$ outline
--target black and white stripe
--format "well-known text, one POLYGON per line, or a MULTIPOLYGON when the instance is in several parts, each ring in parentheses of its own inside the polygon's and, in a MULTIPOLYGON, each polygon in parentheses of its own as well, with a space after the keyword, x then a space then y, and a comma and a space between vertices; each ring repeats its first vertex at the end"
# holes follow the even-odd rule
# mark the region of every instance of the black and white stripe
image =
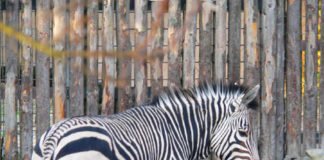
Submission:
POLYGON ((93 159, 97 160, 106 159, 125 159, 156 160, 183 159, 205 159, 212 151, 222 159, 248 159, 259 160, 257 148, 255 142, 252 138, 251 127, 249 120, 249 112, 250 104, 257 95, 259 87, 258 85, 249 91, 240 86, 232 85, 214 84, 216 85, 203 84, 198 87, 187 90, 173 89, 163 93, 149 104, 133 108, 118 114, 107 116, 83 117, 76 117, 64 120, 54 125, 45 133, 44 133, 35 147, 32 159, 43 159, 47 160, 52 159, 59 159, 63 160, 72 159, 93 159))

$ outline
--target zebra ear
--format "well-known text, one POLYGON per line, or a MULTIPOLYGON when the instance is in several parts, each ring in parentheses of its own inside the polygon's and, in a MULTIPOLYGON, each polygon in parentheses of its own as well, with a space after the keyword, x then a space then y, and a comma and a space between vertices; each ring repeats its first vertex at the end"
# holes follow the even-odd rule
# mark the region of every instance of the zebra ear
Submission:
POLYGON ((259 84, 257 85, 248 91, 246 93, 243 97, 242 99, 242 103, 245 105, 247 105, 255 99, 259 92, 260 86, 259 84))

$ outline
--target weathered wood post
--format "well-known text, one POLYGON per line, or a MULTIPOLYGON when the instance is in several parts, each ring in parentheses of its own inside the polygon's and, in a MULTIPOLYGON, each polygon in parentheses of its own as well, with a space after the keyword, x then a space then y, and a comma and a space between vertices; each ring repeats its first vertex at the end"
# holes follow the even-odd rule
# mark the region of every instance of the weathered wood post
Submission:
MULTIPOLYGON (((114 112, 115 104, 115 85, 116 77, 115 79, 116 67, 116 59, 113 57, 104 57, 104 64, 105 69, 104 78, 102 101, 102 114, 107 115, 107 114, 111 114, 114 112)), ((114 41, 115 35, 114 24, 114 0, 104 0, 103 3, 103 50, 106 51, 113 51, 114 47, 114 41)))
MULTIPOLYGON (((135 32, 136 34, 135 47, 138 55, 143 58, 147 57, 147 16, 148 4, 148 0, 138 0, 136 1, 135 2, 135 32)), ((146 59, 140 59, 142 60, 135 61, 134 72, 135 70, 135 100, 136 104, 140 104, 141 103, 147 99, 147 63, 146 59)))
MULTIPOLYGON (((84 115, 84 65, 82 56, 79 55, 71 58, 71 68, 70 75, 71 73, 70 96, 70 106, 71 116, 75 116, 84 115)), ((70 37, 70 48, 72 52, 82 52, 84 49, 84 38, 85 34, 84 29, 84 12, 85 0, 77 0, 75 1, 70 1, 70 37)))
POLYGON ((237 82, 240 83, 240 54, 241 34, 241 11, 242 5, 241 0, 230 0, 229 3, 229 24, 228 36, 229 34, 228 41, 228 77, 229 81, 233 82, 237 82))
MULTIPOLYGON (((58 59, 58 58, 54 59, 54 121, 57 122, 65 117, 66 111, 66 75, 65 77, 66 63, 65 56, 61 57, 63 58, 58 59)), ((67 29, 66 16, 67 18, 66 7, 66 0, 54 0, 53 2, 54 6, 53 11, 53 39, 54 49, 57 51, 65 51, 66 49, 66 38, 65 33, 67 29)), ((38 8, 38 12, 42 12, 42 8, 38 8)), ((46 15, 46 10, 48 12, 46 8, 45 7, 44 15, 46 15)), ((47 5, 50 4, 47 2, 43 2, 47 5)))
POLYGON ((98 50, 98 0, 90 0, 92 1, 87 1, 87 33, 87 37, 88 51, 90 51, 91 55, 89 55, 86 74, 87 78, 86 89, 87 100, 85 101, 87 102, 86 107, 86 114, 89 115, 97 115, 99 110, 98 95, 99 90, 98 85, 98 54, 96 53, 98 50))
POLYGON ((318 21, 318 0, 307 0, 306 3, 306 47, 305 78, 305 95, 304 118, 304 122, 303 139, 304 149, 305 150, 301 152, 303 157, 305 153, 304 151, 316 147, 316 138, 317 106, 317 91, 318 93, 317 84, 317 66, 318 68, 317 61, 317 45, 318 21))
POLYGON ((222 80, 224 81, 226 77, 226 71, 225 71, 227 59, 227 49, 226 43, 227 45, 226 32, 226 26, 227 22, 226 18, 227 14, 227 8, 228 8, 227 4, 227 0, 219 0, 215 2, 218 9, 215 12, 215 42, 214 69, 214 75, 213 73, 214 80, 222 80))
POLYGON ((261 42, 263 45, 261 59, 262 69, 262 73, 261 77, 262 81, 261 97, 262 101, 261 107, 261 132, 260 139, 261 137, 260 154, 260 159, 272 159, 275 154, 276 148, 276 109, 277 105, 275 100, 276 94, 276 62, 277 56, 276 44, 277 36, 276 23, 277 7, 276 0, 264 0, 262 7, 262 14, 261 18, 262 32, 261 31, 262 37, 261 42))
POLYGON ((320 122, 319 120, 320 124, 320 143, 319 143, 321 148, 324 148, 324 0, 322 0, 321 3, 321 22, 320 26, 321 30, 320 49, 321 53, 320 62, 321 66, 320 75, 320 122))
MULTIPOLYGON (((36 127, 37 125, 36 134, 37 139, 46 131, 50 124, 50 83, 49 85, 50 79, 50 75, 49 71, 50 67, 50 57, 38 51, 36 55, 36 127)), ((41 43, 45 44, 49 44, 50 40, 50 32, 51 17, 49 17, 50 5, 49 1, 37 1, 36 8, 39 9, 36 13, 36 20, 37 18, 36 27, 37 31, 36 34, 37 40, 41 43)))
MULTIPOLYGON (((5 159, 18 159, 17 133, 16 102, 17 78, 18 54, 18 42, 13 38, 6 36, 5 43, 6 65, 6 82, 5 86, 4 115, 5 122, 4 123, 5 136, 4 137, 4 149, 5 159)), ((18 14, 19 12, 19 1, 11 0, 6 1, 6 17, 5 15, 6 24, 18 30, 19 20, 18 14)))
MULTIPOLYGON (((118 85, 118 89, 117 94, 118 92, 117 107, 118 105, 117 111, 120 112, 126 110, 130 105, 133 101, 132 102, 131 79, 131 59, 129 58, 122 58, 124 59, 119 58, 117 61, 117 78, 118 82, 123 82, 122 85, 118 85)), ((117 54, 124 54, 121 52, 126 52, 131 50, 131 46, 129 30, 129 9, 130 1, 128 0, 118 0, 117 3, 117 46, 119 53, 117 54)))
MULTIPOLYGON (((32 109, 33 111, 32 90, 33 86, 32 85, 32 49, 29 45, 23 44, 22 47, 22 88, 20 100, 21 105, 20 106, 21 116, 20 121, 20 146, 21 158, 27 160, 31 158, 32 151, 33 147, 33 119, 31 118, 33 115, 32 109)), ((22 32, 26 35, 32 37, 32 1, 28 0, 24 0, 23 3, 22 26, 22 32)))
POLYGON ((164 56, 159 53, 163 50, 163 30, 164 22, 163 24, 164 19, 164 15, 163 8, 166 2, 165 0, 161 0, 157 1, 152 1, 152 9, 151 30, 151 34, 153 34, 153 38, 151 44, 151 53, 154 54, 159 54, 161 55, 159 55, 150 61, 151 67, 151 88, 152 94, 153 96, 158 94, 162 88, 163 86, 163 77, 162 73, 163 71, 162 67, 163 61, 163 57, 164 56))
MULTIPOLYGON (((245 20, 244 18, 245 30, 244 36, 245 38, 245 53, 244 66, 245 70, 244 75, 244 83, 248 86, 253 86, 260 83, 261 77, 260 73, 261 67, 260 68, 261 63, 260 54, 260 29, 259 31, 260 23, 260 17, 258 5, 258 1, 254 0, 244 0, 244 12, 245 20)), ((253 132, 254 139, 257 141, 260 136, 260 113, 261 107, 258 110, 250 114, 252 122, 253 132)), ((257 98, 258 103, 260 106, 260 94, 257 98)))
POLYGON ((181 82, 182 76, 181 78, 182 72, 182 57, 181 53, 182 43, 181 45, 182 39, 181 16, 180 0, 169 0, 168 24, 168 43, 169 47, 168 68, 169 86, 181 86, 181 82))
POLYGON ((286 42, 287 46, 286 67, 286 80, 287 84, 286 111, 286 144, 287 148, 286 159, 297 158, 297 160, 300 156, 301 146, 301 138, 300 140, 301 132, 301 113, 302 109, 301 92, 301 17, 301 0, 289 0, 287 8, 287 37, 286 42))
POLYGON ((275 151, 275 159, 280 160, 284 159, 285 141, 284 135, 285 123, 285 112, 284 99, 285 95, 284 91, 285 85, 285 70, 284 66, 285 60, 285 39, 284 35, 285 31, 284 21, 285 19, 285 1, 277 1, 277 15, 276 19, 277 23, 276 25, 277 29, 276 42, 276 57, 277 55, 276 62, 276 91, 276 98, 277 96, 276 103, 276 125, 275 138, 276 142, 275 151))
POLYGON ((213 14, 216 9, 216 7, 211 0, 207 0, 203 2, 202 2, 199 16, 199 76, 201 81, 204 80, 211 81, 212 79, 212 72, 213 44, 213 14))
POLYGON ((195 51, 197 23, 197 17, 199 5, 199 1, 193 0, 188 0, 186 3, 185 18, 184 27, 185 31, 184 36, 184 41, 183 48, 184 46, 183 63, 183 87, 185 88, 189 88, 194 86, 194 77, 195 55, 195 51))

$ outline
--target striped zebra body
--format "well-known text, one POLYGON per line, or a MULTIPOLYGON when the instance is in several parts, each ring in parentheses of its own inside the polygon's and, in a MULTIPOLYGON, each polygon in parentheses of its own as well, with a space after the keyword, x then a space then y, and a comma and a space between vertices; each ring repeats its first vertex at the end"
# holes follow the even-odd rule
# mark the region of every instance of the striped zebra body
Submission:
POLYGON ((138 159, 142 160, 179 159, 205 159, 211 152, 215 152, 221 159, 258 159, 257 150, 251 135, 247 104, 241 105, 244 98, 247 93, 239 87, 232 87, 221 85, 210 85, 206 84, 190 90, 174 90, 164 93, 150 104, 130 109, 124 112, 108 116, 82 117, 76 117, 64 120, 52 126, 48 131, 44 133, 35 147, 32 159, 58 159, 62 160, 73 159, 93 159, 97 160, 102 159, 138 159))

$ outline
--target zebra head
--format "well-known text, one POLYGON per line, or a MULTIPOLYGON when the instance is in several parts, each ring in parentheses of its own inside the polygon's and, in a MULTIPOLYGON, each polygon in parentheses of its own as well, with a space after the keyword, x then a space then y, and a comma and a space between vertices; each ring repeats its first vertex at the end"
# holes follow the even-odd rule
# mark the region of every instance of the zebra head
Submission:
POLYGON ((223 118, 217 123, 213 129, 211 136, 211 151, 215 153, 219 158, 229 160, 245 159, 248 160, 259 160, 257 144, 252 135, 252 131, 249 113, 249 108, 253 108, 248 105, 256 98, 260 87, 258 85, 246 92, 240 92, 236 94, 233 94, 228 97, 222 99, 223 103, 223 106, 219 107, 224 111, 222 112, 223 118))

